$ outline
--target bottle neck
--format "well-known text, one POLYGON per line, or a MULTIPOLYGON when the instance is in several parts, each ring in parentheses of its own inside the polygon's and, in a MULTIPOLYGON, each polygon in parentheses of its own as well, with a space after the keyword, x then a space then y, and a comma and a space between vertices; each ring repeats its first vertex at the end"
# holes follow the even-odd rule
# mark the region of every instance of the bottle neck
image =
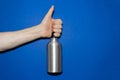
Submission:
POLYGON ((58 39, 54 37, 53 38, 52 36, 51 41, 57 41, 58 39))

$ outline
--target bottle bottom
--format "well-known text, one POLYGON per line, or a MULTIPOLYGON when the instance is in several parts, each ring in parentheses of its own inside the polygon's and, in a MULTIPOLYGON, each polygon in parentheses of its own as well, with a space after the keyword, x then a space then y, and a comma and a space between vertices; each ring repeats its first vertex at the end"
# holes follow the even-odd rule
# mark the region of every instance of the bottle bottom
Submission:
POLYGON ((61 72, 48 72, 49 75, 58 76, 56 75, 61 75, 63 73, 61 72))

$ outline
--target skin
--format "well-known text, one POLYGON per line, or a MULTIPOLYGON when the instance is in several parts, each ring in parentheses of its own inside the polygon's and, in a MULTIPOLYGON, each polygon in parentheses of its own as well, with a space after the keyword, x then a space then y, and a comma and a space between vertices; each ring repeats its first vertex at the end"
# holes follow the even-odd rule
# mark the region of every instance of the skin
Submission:
POLYGON ((52 36, 52 32, 55 37, 59 37, 61 32, 62 24, 62 20, 60 19, 52 19, 52 15, 54 11, 54 6, 52 6, 49 10, 48 12, 43 19, 41 23, 37 25, 30 28, 25 29, 17 31, 9 32, 1 32, 0 35, 0 52, 5 51, 9 49, 11 49, 23 44, 34 40, 36 39, 43 38, 50 38, 52 36))

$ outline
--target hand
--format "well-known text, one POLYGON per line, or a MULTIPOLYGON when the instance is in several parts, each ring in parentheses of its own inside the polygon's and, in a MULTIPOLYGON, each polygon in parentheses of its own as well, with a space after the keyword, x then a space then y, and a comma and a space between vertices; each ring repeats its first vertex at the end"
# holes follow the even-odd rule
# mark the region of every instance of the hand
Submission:
POLYGON ((61 31, 62 25, 62 20, 60 19, 52 19, 52 15, 54 11, 54 6, 52 6, 49 10, 48 12, 43 19, 41 23, 42 24, 39 24, 41 29, 42 37, 46 37, 50 38, 51 37, 53 32, 55 33, 53 34, 55 37, 59 37, 62 30, 61 31))

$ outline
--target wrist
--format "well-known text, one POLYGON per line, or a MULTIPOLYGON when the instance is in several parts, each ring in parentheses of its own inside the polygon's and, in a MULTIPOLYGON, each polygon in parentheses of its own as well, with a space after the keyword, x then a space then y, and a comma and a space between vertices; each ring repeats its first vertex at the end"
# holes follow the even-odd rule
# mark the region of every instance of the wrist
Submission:
POLYGON ((42 26, 43 25, 39 24, 35 26, 34 26, 32 30, 31 29, 31 33, 37 37, 38 38, 44 37, 43 36, 42 26))

